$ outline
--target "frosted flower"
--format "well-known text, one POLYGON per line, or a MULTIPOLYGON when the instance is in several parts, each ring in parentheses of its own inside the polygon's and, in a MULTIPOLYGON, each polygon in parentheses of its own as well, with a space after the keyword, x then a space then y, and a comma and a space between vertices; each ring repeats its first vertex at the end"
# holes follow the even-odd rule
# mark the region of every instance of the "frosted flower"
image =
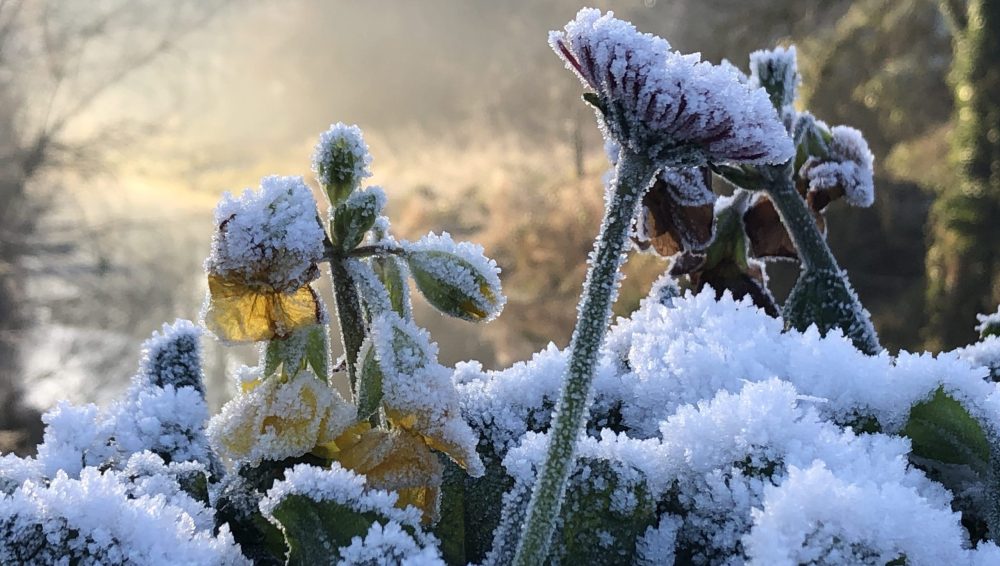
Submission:
POLYGON ((322 133, 312 155, 312 170, 316 175, 317 180, 327 192, 333 205, 337 205, 359 186, 363 179, 372 176, 369 168, 372 158, 360 128, 354 124, 350 126, 338 122, 322 133))
POLYGON ((276 377, 267 379, 243 394, 228 402, 210 422, 207 432, 212 445, 220 455, 232 461, 245 460, 254 463, 264 460, 280 460, 303 455, 318 446, 335 440, 354 420, 356 412, 354 407, 343 400, 340 395, 308 371, 301 371, 287 382, 276 377))
POLYGON ((782 163, 794 156, 794 148, 764 90, 750 88, 728 69, 700 61, 697 55, 682 55, 671 50, 668 42, 653 35, 640 33, 630 24, 594 9, 584 9, 560 32, 551 32, 549 41, 554 50, 578 76, 586 88, 594 90, 608 134, 631 152, 646 156, 664 167, 697 166, 710 162, 782 163))
POLYGON ((714 235, 714 204, 716 196, 711 189, 711 172, 706 168, 695 168, 673 169, 667 168, 660 172, 643 198, 643 209, 636 223, 633 241, 641 252, 650 248, 663 257, 670 257, 681 252, 702 252, 708 247, 714 235))
POLYGON ((262 178, 260 191, 247 190, 238 199, 227 193, 214 212, 218 228, 213 240, 211 254, 204 264, 209 277, 209 295, 204 314, 205 325, 221 339, 232 342, 251 342, 286 336, 294 329, 318 322, 318 299, 308 284, 320 275, 316 264, 323 258, 325 233, 318 220, 315 202, 309 189, 299 177, 270 177, 262 178))
MULTIPOLYGON (((867 207, 874 203, 873 156, 861 132, 848 126, 838 126, 830 128, 825 155, 811 156, 801 167, 799 175, 807 181, 810 191, 827 191, 831 200, 844 196, 849 204, 860 207, 867 207)), ((819 122, 820 127, 826 126, 819 122)))

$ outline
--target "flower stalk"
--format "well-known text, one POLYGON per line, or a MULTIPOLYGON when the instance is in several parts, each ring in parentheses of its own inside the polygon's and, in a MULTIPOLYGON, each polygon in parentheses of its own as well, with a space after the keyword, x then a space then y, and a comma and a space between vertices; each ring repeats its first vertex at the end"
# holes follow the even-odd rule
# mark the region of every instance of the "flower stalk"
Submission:
POLYGON ((533 491, 514 562, 518 566, 544 564, 569 477, 573 468, 577 442, 586 421, 591 389, 600 348, 606 333, 619 282, 619 270, 624 260, 630 228, 643 195, 650 185, 658 167, 646 157, 623 149, 616 170, 616 186, 606 210, 585 284, 577 322, 570 345, 569 364, 558 403, 550 428, 548 450, 533 491))

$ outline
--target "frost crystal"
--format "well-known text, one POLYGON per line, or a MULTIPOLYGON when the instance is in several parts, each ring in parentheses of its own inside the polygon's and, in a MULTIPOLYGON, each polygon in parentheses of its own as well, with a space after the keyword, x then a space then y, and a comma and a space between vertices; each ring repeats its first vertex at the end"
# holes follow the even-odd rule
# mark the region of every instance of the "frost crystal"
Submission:
POLYGON ((300 177, 269 176, 262 179, 259 191, 246 190, 238 199, 226 192, 215 211, 215 218, 218 228, 212 243, 212 252, 205 264, 205 270, 228 281, 234 281, 250 287, 289 293, 318 277, 316 263, 323 258, 324 231, 317 218, 316 204, 311 192, 300 177))
POLYGON ((828 144, 828 154, 823 157, 810 157, 803 165, 800 173, 809 183, 810 190, 833 190, 842 191, 848 203, 853 206, 867 207, 874 203, 873 156, 861 132, 848 126, 835 126, 829 130, 832 137, 828 144))
POLYGON ((303 370, 286 382, 276 376, 265 379, 226 404, 219 413, 211 419, 207 432, 212 445, 221 456, 232 461, 245 460, 252 464, 265 460, 280 460, 305 454, 320 444, 331 442, 355 420, 356 409, 344 400, 338 393, 308 371, 303 370))
POLYGON ((318 182, 324 187, 337 184, 349 184, 353 190, 363 179, 372 176, 369 169, 372 159, 368 147, 363 138, 362 130, 356 125, 349 126, 342 123, 336 123, 322 133, 312 155, 312 170, 316 174, 318 182))
POLYGON ((794 148, 764 90, 747 88, 731 70, 700 61, 698 55, 682 55, 671 50, 668 42, 653 35, 640 33, 630 24, 594 9, 584 9, 560 32, 551 32, 549 41, 554 50, 578 76, 586 88, 596 91, 607 133, 630 151, 650 158, 664 166, 694 166, 712 162, 781 163, 794 156, 794 148))

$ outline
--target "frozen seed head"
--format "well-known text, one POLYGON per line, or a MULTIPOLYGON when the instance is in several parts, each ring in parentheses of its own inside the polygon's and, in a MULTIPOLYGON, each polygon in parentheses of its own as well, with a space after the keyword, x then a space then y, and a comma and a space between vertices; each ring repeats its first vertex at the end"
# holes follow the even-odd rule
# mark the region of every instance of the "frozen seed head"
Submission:
POLYGON ((205 264, 206 271, 223 279, 260 290, 286 292, 295 291, 319 276, 316 263, 322 259, 324 232, 317 219, 316 203, 310 190, 301 177, 268 176, 262 179, 259 192, 247 189, 238 199, 227 192, 215 210, 215 218, 218 228, 212 242, 212 252, 205 264))
POLYGON ((354 124, 350 126, 338 122, 321 134, 312 156, 312 169, 318 181, 327 192, 333 205, 338 204, 360 185, 363 179, 372 176, 369 168, 372 158, 360 128, 354 124))
MULTIPOLYGON (((831 191, 834 198, 842 194, 850 205, 860 207, 867 207, 872 205, 874 201, 873 156, 861 132, 849 126, 837 126, 829 129, 826 155, 812 156, 804 163, 799 174, 808 181, 810 190, 822 190, 831 191)), ((817 122, 817 127, 824 128, 825 124, 817 122)))
POLYGON ((742 83, 738 74, 730 68, 701 62, 699 55, 683 55, 671 50, 668 42, 655 36, 638 32, 630 23, 614 18, 612 12, 602 15, 597 9, 583 9, 562 31, 550 33, 550 45, 587 88, 594 91, 606 133, 630 152, 646 156, 665 167, 698 166, 711 162, 782 163, 794 156, 793 146, 766 93, 742 83))
POLYGON ((787 48, 779 46, 772 50, 759 50, 750 54, 750 74, 749 83, 751 88, 763 88, 768 94, 775 108, 780 111, 793 104, 797 96, 798 85, 802 82, 797 67, 796 47, 792 46, 787 48))

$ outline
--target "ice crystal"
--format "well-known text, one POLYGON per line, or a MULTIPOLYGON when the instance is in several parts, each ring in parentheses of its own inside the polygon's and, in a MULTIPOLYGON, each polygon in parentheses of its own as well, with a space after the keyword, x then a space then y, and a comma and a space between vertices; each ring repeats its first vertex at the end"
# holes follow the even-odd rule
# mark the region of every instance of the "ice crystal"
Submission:
POLYGON ((262 179, 259 192, 248 189, 238 198, 226 192, 215 211, 215 219, 218 229, 213 238, 211 254, 205 264, 205 270, 227 281, 234 281, 250 287, 290 293, 319 276, 316 264, 323 256, 324 231, 317 218, 316 204, 310 190, 301 177, 268 176, 262 179))
POLYGON ((746 86, 728 69, 700 61, 698 55, 682 55, 671 50, 668 42, 653 35, 640 33, 630 24, 594 9, 582 9, 563 31, 550 33, 550 45, 587 88, 596 92, 607 133, 630 151, 650 158, 664 166, 692 166, 716 162, 781 163, 792 157, 795 151, 765 91, 746 86))

